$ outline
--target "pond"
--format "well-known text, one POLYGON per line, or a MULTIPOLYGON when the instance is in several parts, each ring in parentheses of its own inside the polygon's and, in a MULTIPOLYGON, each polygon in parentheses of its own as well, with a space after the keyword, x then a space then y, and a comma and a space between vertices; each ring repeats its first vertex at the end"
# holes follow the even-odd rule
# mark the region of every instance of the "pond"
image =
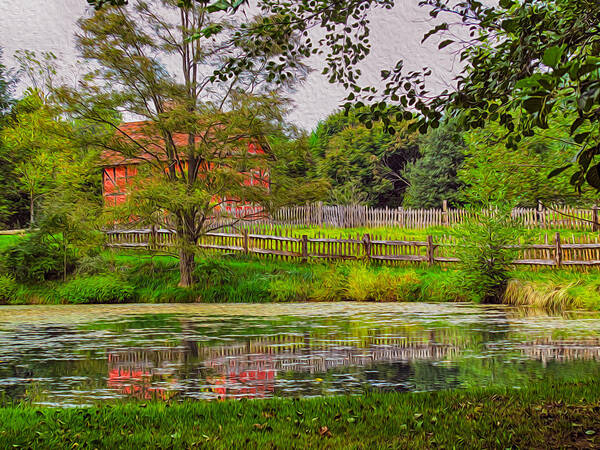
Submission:
POLYGON ((280 396, 320 396, 361 393, 369 390, 390 391, 423 391, 496 385, 516 387, 542 379, 571 379, 600 375, 600 314, 582 312, 554 315, 532 310, 464 304, 390 303, 305 303, 301 304, 142 305, 0 306, 0 396, 11 399, 24 399, 40 405, 87 405, 113 399, 192 399, 261 398, 280 396))

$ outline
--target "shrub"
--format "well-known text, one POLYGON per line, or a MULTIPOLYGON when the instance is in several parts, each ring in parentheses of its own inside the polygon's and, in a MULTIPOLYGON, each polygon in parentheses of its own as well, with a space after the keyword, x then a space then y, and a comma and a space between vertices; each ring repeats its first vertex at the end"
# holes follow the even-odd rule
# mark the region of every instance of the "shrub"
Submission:
POLYGON ((456 254, 460 260, 460 266, 462 274, 464 287, 474 293, 479 300, 485 303, 501 303, 509 278, 509 272, 511 264, 518 254, 517 244, 521 233, 519 226, 511 216, 512 205, 500 203, 494 204, 489 203, 484 211, 472 211, 472 217, 454 229, 454 233, 457 238, 456 254))
MULTIPOLYGON (((35 234, 21 238, 14 244, 3 250, 1 255, 2 263, 2 271, 6 274, 13 277, 17 282, 39 282, 47 280, 58 279, 63 275, 65 255, 62 248, 57 244, 37 234, 35 234)), ((75 267, 76 258, 72 251, 67 250, 66 256, 67 264, 67 272, 71 273, 75 267)))
POLYGON ((15 301, 17 296, 18 288, 15 280, 12 276, 0 275, 0 303, 9 303, 15 301))
POLYGON ((76 273, 80 275, 96 275, 108 271, 110 265, 108 260, 102 255, 89 255, 83 257, 77 261, 76 273))
POLYGON ((136 299, 135 291, 134 287, 114 277, 104 276, 95 276, 91 277, 79 278, 70 281, 58 289, 58 295, 61 301, 67 303, 79 304, 92 303, 119 303, 130 302, 136 299))

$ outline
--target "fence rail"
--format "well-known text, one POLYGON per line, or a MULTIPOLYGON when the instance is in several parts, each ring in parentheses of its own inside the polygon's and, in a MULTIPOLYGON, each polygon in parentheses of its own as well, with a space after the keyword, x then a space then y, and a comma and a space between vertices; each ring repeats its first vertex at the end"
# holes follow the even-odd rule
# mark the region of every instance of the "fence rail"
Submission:
MULTIPOLYGON (((259 208, 245 208, 237 217, 242 225, 247 224, 290 226, 313 226, 337 228, 378 227, 394 226, 409 229, 421 229, 435 226, 439 227, 452 226, 464 222, 472 213, 465 209, 449 209, 444 201, 444 207, 436 209, 372 208, 360 205, 331 206, 320 203, 302 206, 281 208, 268 215, 259 208)), ((512 217, 520 222, 525 227, 533 229, 561 229, 595 231, 600 230, 598 215, 598 206, 586 209, 561 206, 557 207, 545 207, 541 205, 537 208, 513 208, 512 217)), ((235 218, 237 212, 229 212, 235 218)))
MULTIPOLYGON (((350 260, 375 261, 391 264, 398 263, 422 263, 432 265, 436 263, 455 263, 460 262, 456 255, 457 242, 450 236, 427 236, 427 240, 390 240, 368 234, 360 235, 355 238, 336 238, 318 237, 310 238, 306 235, 295 236, 288 230, 282 229, 279 235, 256 234, 244 229, 241 233, 208 233, 199 240, 198 247, 209 252, 225 252, 257 255, 288 260, 335 260, 339 261, 350 260)), ((518 265, 555 267, 568 266, 578 266, 583 267, 600 266, 600 243, 597 237, 571 237, 570 241, 563 241, 559 233, 555 233, 551 240, 546 234, 543 243, 515 245, 519 253, 513 264, 518 265)), ((136 248, 161 251, 168 250, 176 246, 176 234, 168 230, 132 230, 128 231, 107 231, 107 246, 113 248, 136 248)))

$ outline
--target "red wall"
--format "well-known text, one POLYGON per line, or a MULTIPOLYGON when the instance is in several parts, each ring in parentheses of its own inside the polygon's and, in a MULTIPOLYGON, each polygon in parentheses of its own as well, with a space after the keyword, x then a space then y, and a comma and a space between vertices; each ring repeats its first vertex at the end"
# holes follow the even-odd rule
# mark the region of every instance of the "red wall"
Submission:
MULTIPOLYGON (((103 168, 103 189, 104 205, 110 207, 122 204, 126 199, 128 187, 131 185, 133 179, 137 174, 137 168, 135 164, 126 164, 103 168)), ((261 185, 267 188, 269 187, 269 180, 268 175, 259 170, 251 170, 247 175, 249 176, 244 180, 244 184, 248 186, 255 185, 261 185)), ((223 208, 228 211, 235 209, 245 209, 234 202, 229 203, 231 204, 226 204, 223 208)), ((253 144, 249 144, 248 153, 263 153, 262 149, 253 144)))

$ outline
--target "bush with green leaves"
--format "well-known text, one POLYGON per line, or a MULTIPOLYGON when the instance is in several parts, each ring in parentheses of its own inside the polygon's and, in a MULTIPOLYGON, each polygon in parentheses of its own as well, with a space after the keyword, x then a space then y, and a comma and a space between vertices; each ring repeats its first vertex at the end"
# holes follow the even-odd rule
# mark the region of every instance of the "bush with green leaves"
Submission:
POLYGON ((16 299, 18 291, 18 287, 14 278, 10 276, 0 275, 0 304, 13 302, 16 299))
POLYGON ((20 238, 16 243, 4 249, 0 255, 2 271, 19 282, 39 282, 62 278, 65 266, 66 272, 70 273, 75 269, 76 259, 74 251, 69 249, 65 252, 58 243, 47 237, 38 233, 20 238))
POLYGON ((78 304, 101 303, 124 303, 136 300, 135 288, 131 285, 113 276, 93 276, 91 277, 77 278, 70 281, 60 287, 57 294, 61 302, 66 303, 78 304))
POLYGON ((523 230, 511 216, 512 205, 506 204, 488 205, 488 209, 480 210, 470 210, 471 217, 462 224, 454 229, 453 233, 457 239, 456 255, 460 260, 460 267, 462 274, 462 283, 464 287, 474 293, 482 303, 500 303, 506 289, 509 277, 510 266, 519 253, 518 243, 523 235, 523 230))

